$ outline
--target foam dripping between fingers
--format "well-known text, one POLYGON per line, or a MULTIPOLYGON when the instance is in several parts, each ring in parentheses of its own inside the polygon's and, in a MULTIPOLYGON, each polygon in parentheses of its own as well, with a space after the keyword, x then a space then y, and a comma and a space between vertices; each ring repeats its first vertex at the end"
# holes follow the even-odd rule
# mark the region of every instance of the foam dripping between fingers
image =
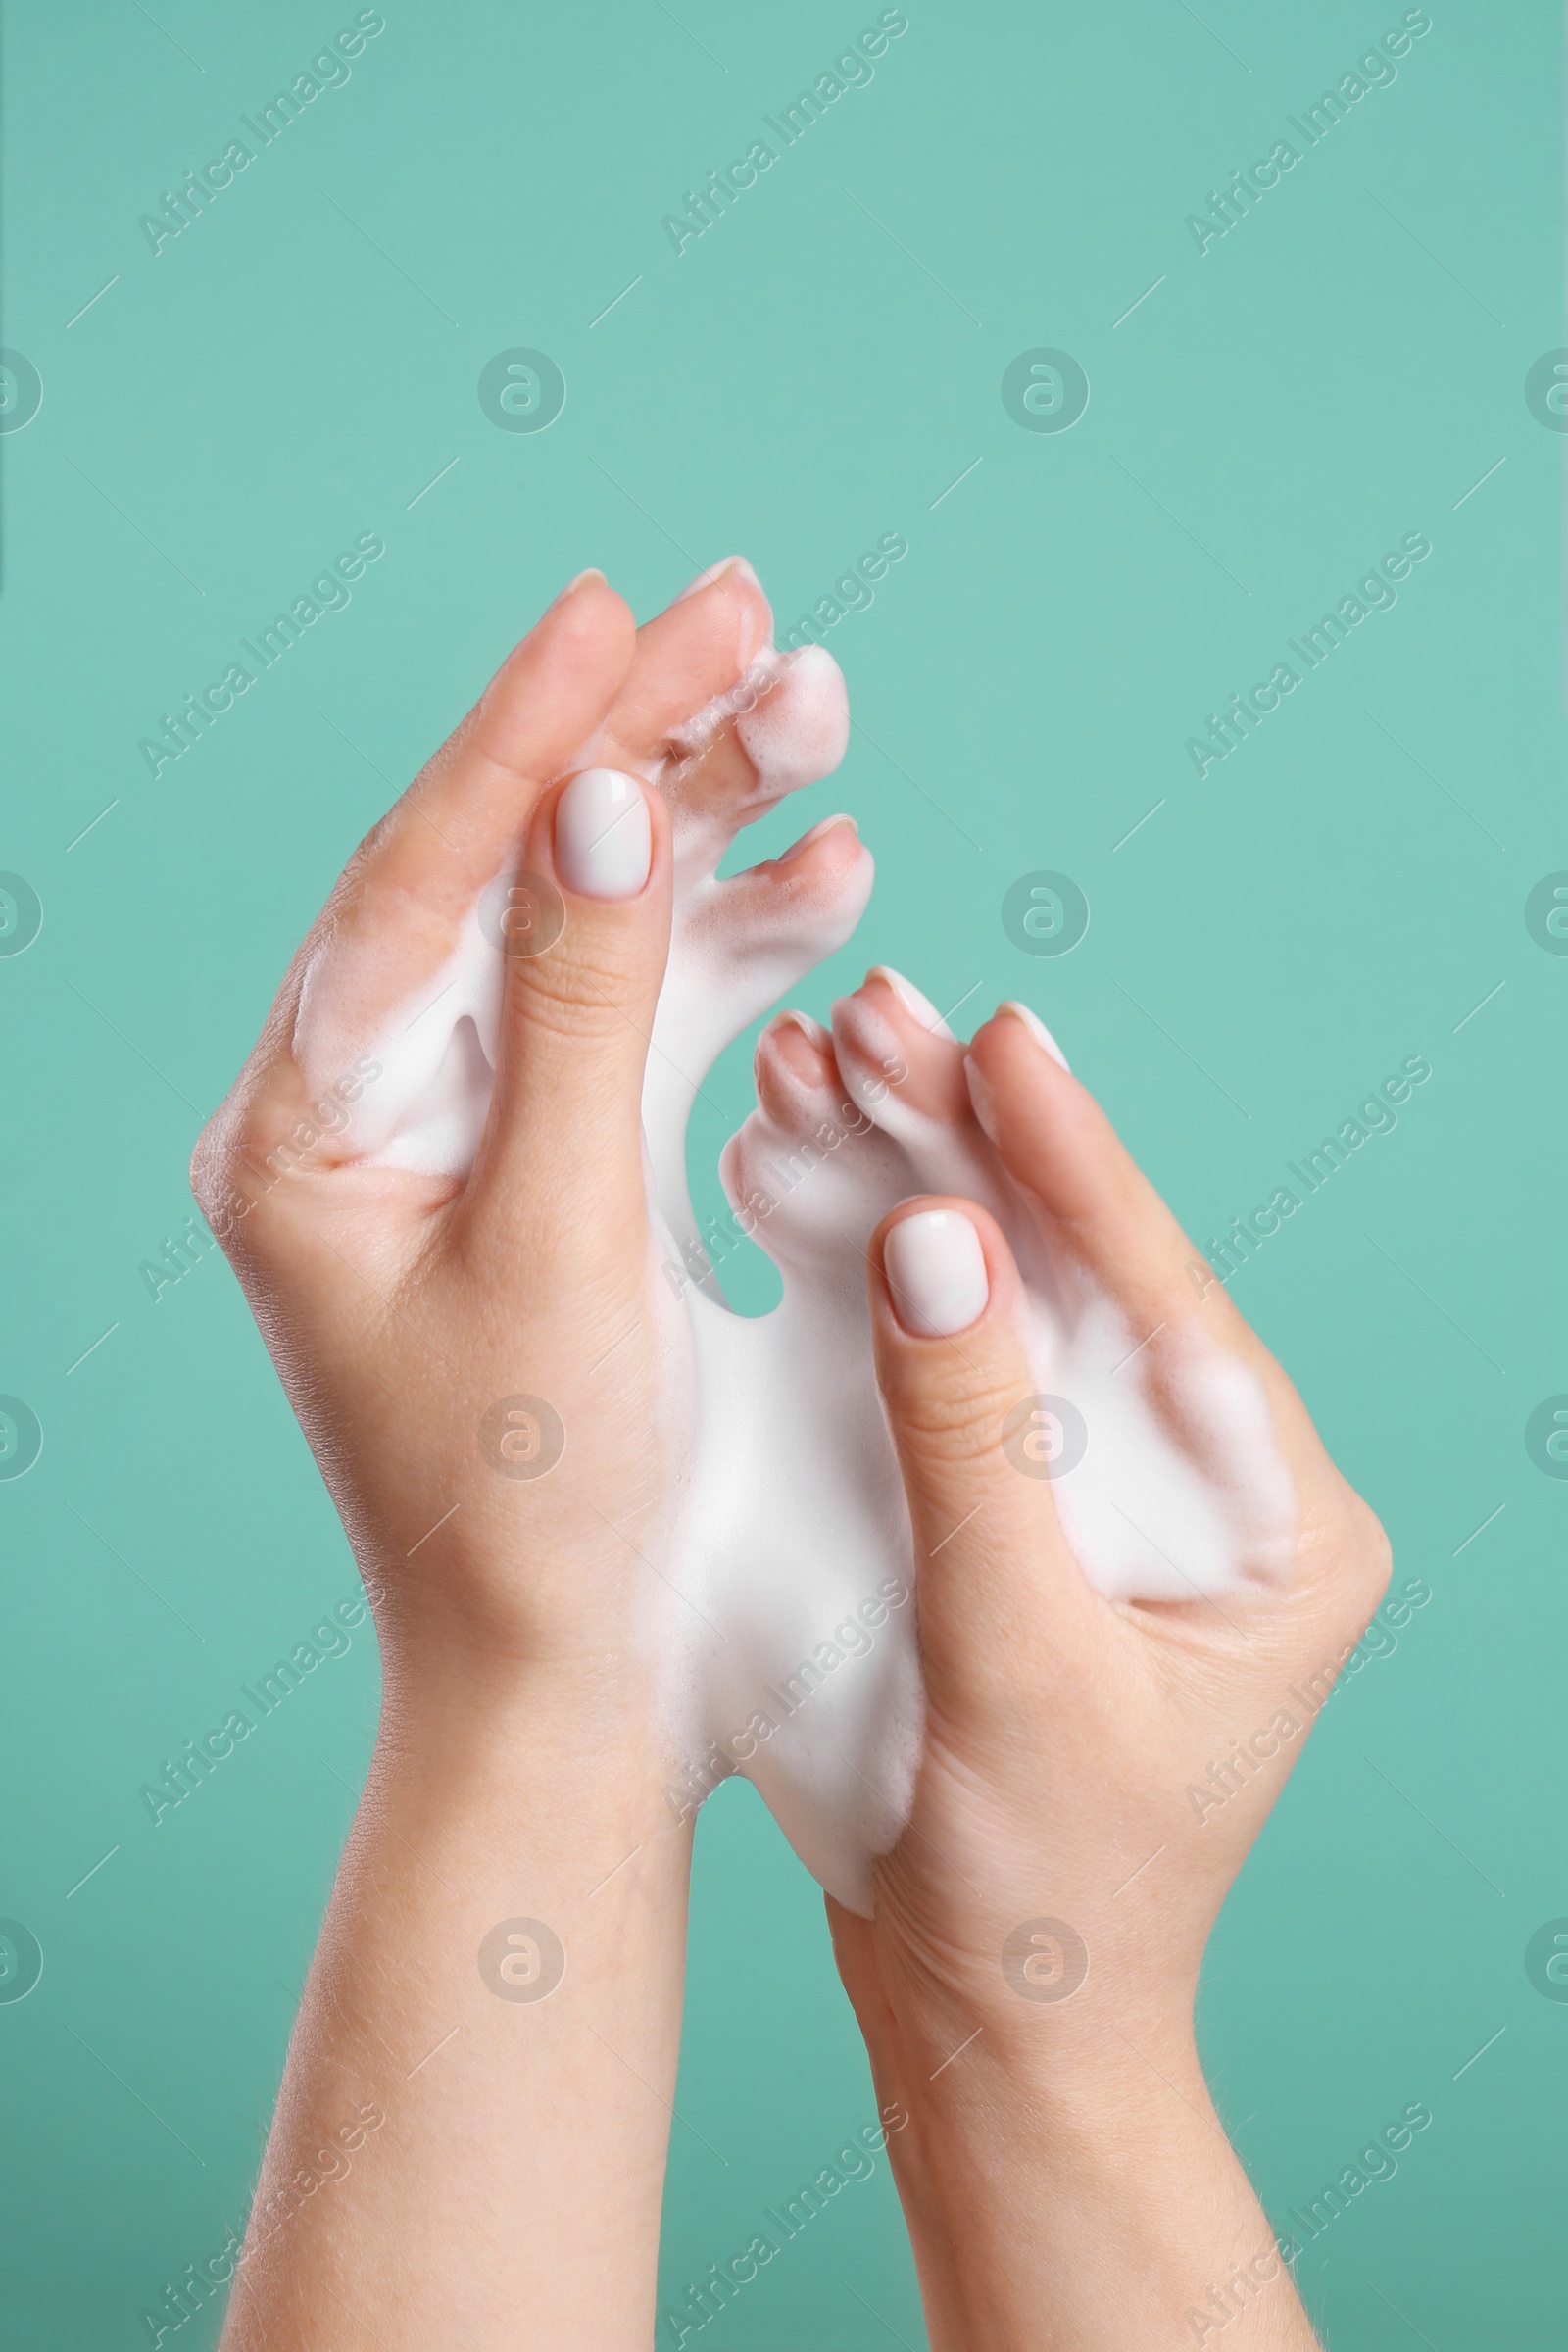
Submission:
MULTIPOLYGON (((865 1305, 864 1253, 879 1218, 911 1193, 952 1193, 983 1203, 1005 1228, 1019 1265, 1033 1387, 1010 1459, 1020 1475, 1052 1477, 1067 1539, 1092 1583, 1108 1595, 1190 1601, 1283 1580, 1294 1556, 1295 1500, 1257 1375, 1196 1333, 1138 1330, 1030 1216, 983 1132, 956 1114, 934 1080, 921 1096, 910 1071, 951 1072, 960 1096, 961 1049, 913 984, 884 970, 888 990, 841 1011, 835 1040, 798 1015, 798 1032, 821 1062, 821 1084, 777 1085, 722 1161, 732 1215, 720 1239, 756 1238, 782 1268, 783 1305, 754 1321, 727 1312, 684 1193, 686 1113, 717 1052, 846 932, 869 883, 869 858, 814 860, 806 889, 785 862, 718 883, 716 863, 740 822, 838 766, 848 747, 849 708, 842 674, 826 650, 765 648, 729 689, 684 722, 652 779, 667 787, 678 839, 674 931, 643 1106, 652 1169, 650 1296, 669 1348, 670 1390, 696 1390, 696 1436, 666 1442, 682 1510, 658 1592, 682 1818, 730 1771, 752 1778, 807 1867, 851 1909, 871 1911, 874 1858, 894 1844, 906 1819, 922 1749, 924 1707, 915 1626, 916 1563, 902 1481, 877 1392, 865 1305), (686 796, 678 781, 730 729, 743 757, 717 758, 686 796)), ((355 1107, 352 1147, 384 1164, 462 1176, 472 1163, 489 1108, 505 968, 493 900, 517 882, 514 856, 415 988, 380 966, 358 977, 328 951, 307 973, 295 1035, 301 1057, 335 1072, 370 1032, 383 1075, 355 1107)))

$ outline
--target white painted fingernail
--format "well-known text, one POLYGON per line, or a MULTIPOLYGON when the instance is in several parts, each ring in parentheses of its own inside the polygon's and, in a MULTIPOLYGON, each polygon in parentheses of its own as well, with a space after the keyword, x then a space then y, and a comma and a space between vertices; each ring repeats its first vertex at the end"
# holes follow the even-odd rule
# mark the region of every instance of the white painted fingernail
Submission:
POLYGON ((795 1026, 823 1054, 832 1052, 831 1032, 812 1016, 800 1008, 788 1008, 775 1017, 774 1026, 787 1023, 795 1026))
POLYGON ((881 979, 894 990, 907 1010, 933 1034, 951 1041, 956 1035, 938 1010, 912 983, 890 967, 879 964, 868 972, 867 979, 881 979))
POLYGON ((906 1218, 891 1230, 884 1245, 884 1266, 895 1310, 904 1329, 917 1337, 951 1336, 972 1324, 988 1304, 989 1289, 985 1261, 976 1228, 967 1216, 953 1209, 922 1211, 906 1218))
POLYGON ((716 563, 699 574, 680 591, 674 602, 684 601, 732 571, 738 570, 749 583, 760 588, 760 584, 750 563, 743 556, 731 556, 716 563))
POLYGON ((858 826, 852 815, 840 813, 824 818, 810 828, 793 844, 781 854, 778 862, 782 865, 793 861, 829 831, 845 826, 858 840, 858 826))
POLYGON ((548 610, 553 611, 563 604, 588 580, 604 581, 606 575, 594 566, 578 572, 559 593, 548 610))
POLYGON ((994 1146, 998 1141, 998 1127, 995 1105, 995 1093, 972 1056, 966 1054, 963 1062, 963 1070, 972 1106, 980 1127, 994 1146))
POLYGON ((1017 1001, 1007 1001, 998 1009, 1014 1015, 1023 1023, 1040 1046, 1065 1070, 1071 1071, 1066 1057, 1052 1034, 1030 1007, 1017 1001))
POLYGON ((554 833, 556 866, 561 878, 573 890, 592 899, 618 900, 635 896, 648 880, 652 854, 651 816, 643 789, 634 778, 610 768, 592 767, 573 777, 557 803, 554 833))

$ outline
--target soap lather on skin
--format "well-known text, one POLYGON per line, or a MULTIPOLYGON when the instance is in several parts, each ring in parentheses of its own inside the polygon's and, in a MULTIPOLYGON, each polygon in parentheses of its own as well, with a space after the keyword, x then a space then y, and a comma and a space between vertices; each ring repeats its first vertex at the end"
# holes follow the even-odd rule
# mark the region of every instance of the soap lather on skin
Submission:
MULTIPOLYGON (((1113 1595, 1182 1599, 1273 1573, 1288 1555, 1293 1505, 1260 1389, 1242 1368, 1194 1348, 1182 1374, 1184 1431, 1172 1430, 1167 1393, 1179 1368, 1166 1348, 1158 1400, 1122 1318, 1020 1225, 1017 1197, 991 1152, 901 1099, 899 1038, 859 996, 837 1008, 835 1087, 787 1133, 757 1113, 724 1153, 724 1177, 739 1217, 784 1270, 783 1303, 762 1319, 732 1314, 713 1280, 661 1284, 658 1265, 702 1262, 685 1182, 685 1131, 693 1098, 720 1051, 853 931, 870 889, 870 858, 859 850, 816 899, 788 882, 760 898, 714 869, 742 820, 839 765, 848 741, 848 701, 836 662, 816 646, 791 657, 764 648, 728 692, 685 723, 651 780, 670 795, 676 829, 676 910, 643 1102, 653 1187, 650 1313, 684 1318, 700 1402, 685 1506, 654 1590, 667 1698, 672 1787, 702 1795, 732 1766, 754 1781, 808 1868, 852 1909, 870 1912, 872 1859, 895 1843, 907 1814, 924 1726, 913 1610, 914 1567, 905 1495, 876 1394, 864 1292, 864 1248, 885 1210, 916 1191, 980 1200, 1008 1230, 1025 1283, 1038 1389, 1076 1400, 1094 1434, 1087 1459, 1054 1489, 1066 1534, 1092 1581, 1113 1595), (726 726, 747 756, 753 789, 735 805, 688 798, 684 781, 726 726), (886 1610, 873 1629, 860 1612, 868 1594, 886 1610)), ((358 1035, 327 959, 307 976, 295 1034, 301 1061, 338 1069, 368 1050, 384 1068, 353 1112, 352 1151, 380 1163, 461 1176, 473 1164, 491 1091, 504 961, 479 902, 446 966, 372 1039, 358 1035)), ((942 1035, 919 992, 883 974, 923 1034, 942 1035)))

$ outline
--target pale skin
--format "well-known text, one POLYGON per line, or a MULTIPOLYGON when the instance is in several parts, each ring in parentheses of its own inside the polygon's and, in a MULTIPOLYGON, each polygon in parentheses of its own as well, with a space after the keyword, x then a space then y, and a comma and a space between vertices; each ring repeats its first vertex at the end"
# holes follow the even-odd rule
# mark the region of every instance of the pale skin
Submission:
MULTIPOLYGON (((1035 1387, 1014 1326, 1018 1277, 1006 1243, 986 1211, 952 1199, 906 1200, 883 1223, 871 1247, 870 1302, 879 1378, 909 1498, 919 1575, 919 1636, 929 1713, 909 1830, 878 1869, 874 1920, 828 1905, 840 1968, 867 2043, 879 2099, 900 2099, 911 2121, 889 2147, 916 2255, 933 2347, 1119 2347, 1213 2341, 1270 2352, 1304 2352, 1316 2342, 1260 2206, 1216 2119, 1197 2057, 1192 2017, 1199 1968, 1217 1912, 1302 1743, 1306 1711, 1288 1691, 1347 1656, 1386 1589, 1389 1553, 1380 1526, 1330 1462, 1296 1393, 1122 1148, 1098 1104, 1006 1008, 962 1049, 930 1038, 889 1002, 918 1086, 953 1118, 980 1116, 1009 1174, 1059 1249, 1079 1258, 1139 1334, 1198 1324, 1260 1379, 1298 1504, 1295 1560, 1287 1583, 1186 1604, 1109 1603, 1091 1589, 1061 1536, 1049 1481, 1019 1476, 999 1443, 1007 1410, 1035 1387), (990 1298, 978 1318, 949 1338, 906 1331, 883 1254, 893 1227, 935 1208, 966 1216, 980 1239, 990 1298), (1009 1936, 1038 1919, 1066 1923, 1087 1947, 1088 1975, 1061 2002, 1022 1996, 1001 1965, 1009 1936), (1250 1766, 1222 1804, 1202 1802, 1209 1767, 1284 1711, 1302 1727, 1250 1766)), ((1039 1973, 1048 1987, 1072 1966, 1048 1936, 1039 1973)))
MULTIPOLYGON (((760 595, 731 573, 637 633, 625 604, 594 573, 556 604, 354 862, 291 972, 250 1063, 197 1149, 197 1194, 234 1262, 354 1545, 376 1614, 386 1689, 378 1745, 300 2012, 223 2341, 228 2352, 648 2343, 653 2340, 659 2218, 678 2040, 690 1840, 668 1811, 648 1580, 665 1569, 693 1405, 681 1326, 659 1280, 639 1124, 640 1085, 670 928, 671 813, 650 787, 647 881, 612 898, 577 887, 554 821, 582 746, 633 777, 649 772, 678 717, 731 683, 766 625, 760 595), (568 921, 548 954, 509 960, 495 1095, 478 1162, 461 1182, 355 1163, 329 1135, 281 1182, 257 1177, 317 1093, 295 1053, 301 989, 330 982, 367 1021, 440 967, 467 906, 519 843, 525 867, 559 886, 568 921), (498 1398, 547 1397, 569 1435, 548 1477, 499 1476, 474 1436, 498 1398), (484 1940, 517 1921, 545 1922, 566 1958, 525 1936, 508 1978, 484 1940)), ((1195 2335, 1184 2315, 1274 2240, 1210 2107, 1192 2042, 1192 1995, 1206 1935, 1296 1749, 1202 1823, 1183 1790, 1365 1623, 1387 1576, 1381 1532, 1327 1461, 1297 1396, 1215 1286, 1194 1287, 1191 1250, 1088 1097, 1004 1011, 967 1049, 988 1129, 1011 1174, 1136 1316, 1194 1315, 1263 1379, 1301 1507, 1297 1576, 1287 1590, 1210 1608, 1110 1606, 1088 1590, 1054 1523, 1049 1483, 1020 1479, 998 1449, 1000 1420, 1030 1383, 1008 1321, 1012 1264, 1001 1233, 974 1208, 990 1302, 956 1339, 905 1332, 883 1272, 887 1219, 871 1250, 870 1305, 882 1390, 910 1498, 930 1724, 909 1831, 880 1866, 873 1922, 830 1908, 836 1948, 879 2088, 911 2119, 890 2143, 936 2345, 1162 2347, 1195 2335), (1041 1915, 1072 1923, 1092 1956, 1087 1982, 1060 2005, 1018 1997, 998 1962, 1011 1931, 1041 1915)), ((1225 2324, 1225 2346, 1308 2347, 1314 2340, 1279 2263, 1225 2324)), ((854 854, 853 831, 829 830, 802 855, 826 874, 854 854)), ((717 745, 705 788, 734 789, 734 745, 717 745)))
MULTIPOLYGON (((660 1570, 688 1409, 679 1333, 652 1252, 637 1104, 668 939, 672 863, 669 810, 650 791, 651 865, 642 890, 613 902, 583 895, 560 877, 553 827, 562 778, 588 738, 622 771, 652 765, 670 724, 733 682, 767 626, 760 593, 731 574, 637 633, 625 604, 594 573, 552 609, 355 860, 290 972, 255 1054, 195 1153, 196 1193, 235 1265, 349 1533, 375 1608, 386 1690, 375 1755, 300 2013, 224 2340, 229 2348, 511 2344, 523 2312, 537 2343, 644 2344, 652 2333, 660 2204, 678 2041, 690 1835, 672 1830, 655 1723, 656 1660, 645 1639, 648 1582, 660 1570), (323 1086, 295 1057, 306 972, 348 999, 365 1035, 443 964, 470 904, 520 841, 530 872, 561 879, 567 929, 548 956, 509 958, 497 1086, 479 1160, 466 1183, 350 1162, 331 1132, 283 1179, 273 1175, 279 1142, 313 1128, 323 1086), (549 1398, 570 1434, 564 1460, 538 1481, 498 1475, 475 1442, 486 1411, 516 1393, 549 1398), (567 1949, 564 1981, 537 2003, 502 1998, 479 1974, 481 1939, 508 1919, 542 1920, 567 1949), (367 2104, 385 2112, 341 2172, 332 2148, 367 2104)), ((853 829, 836 828, 795 859, 790 884, 853 851, 853 829)), ((726 790, 724 744, 686 788, 726 790)))

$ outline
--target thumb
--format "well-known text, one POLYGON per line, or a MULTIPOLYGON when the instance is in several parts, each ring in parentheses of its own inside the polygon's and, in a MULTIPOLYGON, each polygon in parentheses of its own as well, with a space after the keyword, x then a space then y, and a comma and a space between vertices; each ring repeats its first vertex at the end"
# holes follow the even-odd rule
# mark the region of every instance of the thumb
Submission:
POLYGON ((1053 1469, 1063 1456, 1050 1398, 1040 1396, 1025 1348, 1022 1288, 1008 1245, 989 1213, 971 1201, 923 1198, 905 1201, 880 1227, 869 1251, 871 1319, 877 1375, 906 1492, 914 1544, 920 1647, 928 1696, 953 1730, 999 1731, 1025 1709, 1037 1723, 1041 1683, 1091 1670, 1098 1604, 1065 1542, 1053 1500, 1053 1469))
POLYGON ((535 1249, 552 1236, 579 1241, 586 1230, 640 1232, 645 1203, 640 1106, 643 1073, 668 945, 670 914, 670 821, 661 795, 633 774, 590 767, 544 795, 534 814, 503 926, 504 974, 495 1079, 485 1136, 469 1186, 470 1208, 514 1240, 522 1225, 535 1249))

